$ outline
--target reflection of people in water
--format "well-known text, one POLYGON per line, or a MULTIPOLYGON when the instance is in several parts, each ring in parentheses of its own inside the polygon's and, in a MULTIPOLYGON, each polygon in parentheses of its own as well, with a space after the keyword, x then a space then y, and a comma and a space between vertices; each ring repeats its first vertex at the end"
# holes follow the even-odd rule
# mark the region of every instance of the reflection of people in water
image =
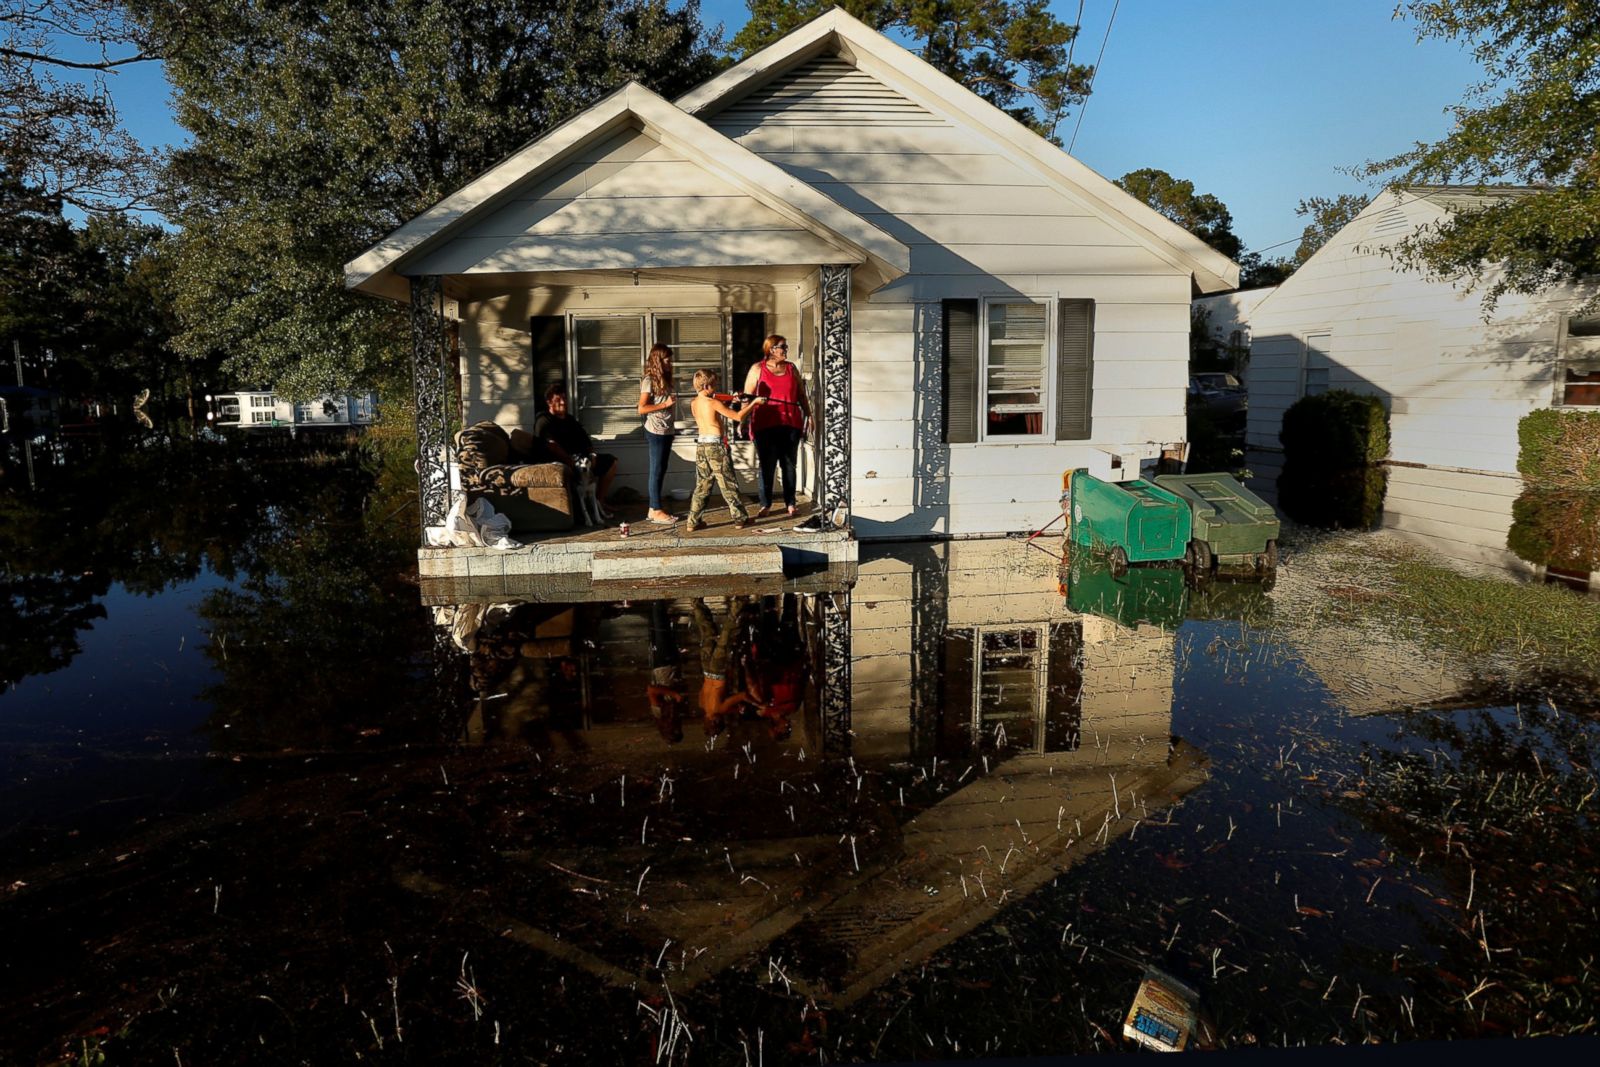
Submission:
POLYGON ((791 717, 802 705, 807 677, 807 659, 799 622, 798 600, 794 594, 784 594, 780 612, 769 600, 764 606, 751 648, 747 673, 748 690, 761 716, 767 720, 773 738, 786 739, 792 730, 791 717))
POLYGON ((650 621, 650 659, 651 673, 647 691, 650 712, 664 741, 672 745, 683 740, 682 718, 687 698, 682 688, 682 674, 676 642, 667 608, 667 601, 652 602, 650 621))
POLYGON ((702 725, 708 734, 718 734, 743 705, 755 702, 750 694, 737 689, 732 696, 728 696, 729 676, 738 648, 737 635, 749 605, 745 597, 729 598, 724 619, 719 626, 702 598, 696 598, 693 603, 694 616, 700 643, 702 678, 699 702, 703 718, 702 725))

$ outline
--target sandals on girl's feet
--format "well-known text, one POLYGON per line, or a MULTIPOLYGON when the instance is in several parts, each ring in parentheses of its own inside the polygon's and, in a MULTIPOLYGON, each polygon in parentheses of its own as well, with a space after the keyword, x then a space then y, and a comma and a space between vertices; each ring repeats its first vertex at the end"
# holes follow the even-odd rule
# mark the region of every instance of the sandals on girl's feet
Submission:
POLYGON ((789 505, 787 508, 787 516, 792 519, 797 513, 797 507, 793 505, 789 505))
POLYGON ((678 521, 678 517, 668 514, 663 511, 660 518, 653 514, 647 516, 647 522, 660 525, 675 525, 678 521))
POLYGON ((755 518, 761 518, 766 516, 769 511, 769 505, 762 505, 755 513, 755 518))

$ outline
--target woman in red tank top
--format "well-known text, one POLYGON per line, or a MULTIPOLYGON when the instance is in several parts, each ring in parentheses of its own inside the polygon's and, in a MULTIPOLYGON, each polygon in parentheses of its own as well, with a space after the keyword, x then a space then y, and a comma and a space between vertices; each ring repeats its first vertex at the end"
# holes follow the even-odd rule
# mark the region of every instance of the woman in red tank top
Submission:
POLYGON ((750 417, 760 468, 760 507, 756 517, 764 516, 771 508, 775 470, 782 467, 784 501, 789 516, 795 515, 796 465, 798 451, 810 414, 803 382, 796 366, 788 361, 788 347, 785 337, 776 334, 768 337, 763 344, 764 360, 751 368, 745 383, 745 393, 767 398, 767 403, 754 411, 750 417))

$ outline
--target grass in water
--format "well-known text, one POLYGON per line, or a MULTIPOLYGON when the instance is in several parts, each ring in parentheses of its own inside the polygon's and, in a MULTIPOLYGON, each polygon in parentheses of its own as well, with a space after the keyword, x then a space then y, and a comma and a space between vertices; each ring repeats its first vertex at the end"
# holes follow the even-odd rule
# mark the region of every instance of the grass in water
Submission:
POLYGON ((1414 560, 1399 560, 1393 564, 1389 587, 1393 597, 1378 604, 1378 610, 1393 612, 1418 625, 1425 637, 1473 657, 1507 658, 1512 665, 1571 671, 1593 677, 1600 674, 1600 604, 1557 587, 1465 576, 1445 567, 1414 560))

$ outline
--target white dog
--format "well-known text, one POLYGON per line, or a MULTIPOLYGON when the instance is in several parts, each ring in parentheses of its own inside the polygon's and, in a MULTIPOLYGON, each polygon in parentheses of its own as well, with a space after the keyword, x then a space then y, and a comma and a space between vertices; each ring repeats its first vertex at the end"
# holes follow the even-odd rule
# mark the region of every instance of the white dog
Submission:
POLYGON ((574 467, 577 482, 576 493, 580 515, 586 526, 595 527, 608 523, 614 516, 602 507, 598 498, 598 481, 595 475, 595 464, 598 457, 593 453, 576 457, 574 467))

